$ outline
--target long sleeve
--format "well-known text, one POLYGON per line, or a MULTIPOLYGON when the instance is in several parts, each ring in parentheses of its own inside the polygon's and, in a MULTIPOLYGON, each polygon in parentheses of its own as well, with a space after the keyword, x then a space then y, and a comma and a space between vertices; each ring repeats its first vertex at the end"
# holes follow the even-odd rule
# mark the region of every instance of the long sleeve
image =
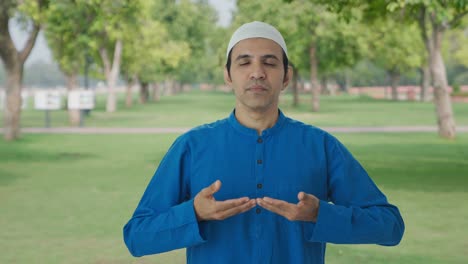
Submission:
POLYGON ((328 178, 328 201, 320 201, 318 217, 316 224, 307 224, 306 229, 310 231, 308 237, 310 241, 317 242, 360 244, 367 244, 396 245, 401 241, 404 231, 404 223, 397 207, 388 203, 386 197, 377 187, 364 169, 345 147, 331 135, 326 142, 326 147, 328 178))
POLYGON ((140 256, 159 253, 175 249, 187 247, 199 244, 205 242, 200 235, 199 229, 189 189, 190 151, 184 139, 179 138, 173 144, 161 162, 155 174, 151 180, 145 192, 132 217, 125 226, 123 232, 124 236, 124 240, 131 254, 135 256, 140 256))

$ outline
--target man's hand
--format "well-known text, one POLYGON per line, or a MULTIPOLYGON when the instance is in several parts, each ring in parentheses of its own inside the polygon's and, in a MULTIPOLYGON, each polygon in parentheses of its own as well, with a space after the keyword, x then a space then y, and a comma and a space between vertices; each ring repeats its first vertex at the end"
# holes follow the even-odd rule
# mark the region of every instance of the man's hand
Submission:
POLYGON ((267 197, 261 198, 257 198, 257 204, 266 209, 270 211, 280 215, 286 218, 291 221, 309 221, 316 222, 318 213, 319 205, 319 199, 313 195, 304 193, 305 192, 299 192, 298 195, 299 202, 296 204, 289 203, 284 201, 271 198, 267 197))
POLYGON ((221 182, 217 179, 213 184, 203 189, 195 196, 194 201, 194 207, 197 218, 198 221, 211 220, 222 220, 227 218, 247 211, 256 206, 255 199, 250 199, 247 197, 222 201, 216 201, 213 194, 220 190, 221 186, 221 182))

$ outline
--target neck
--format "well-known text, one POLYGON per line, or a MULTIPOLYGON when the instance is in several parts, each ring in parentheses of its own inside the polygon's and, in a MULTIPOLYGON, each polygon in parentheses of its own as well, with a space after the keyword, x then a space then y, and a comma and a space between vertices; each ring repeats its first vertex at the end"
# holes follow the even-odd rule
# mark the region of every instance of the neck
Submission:
POLYGON ((276 124, 279 114, 277 107, 273 107, 268 110, 264 111, 247 111, 244 108, 236 106, 235 113, 236 118, 238 122, 245 126, 249 128, 255 129, 260 136, 263 131, 274 126, 276 124))

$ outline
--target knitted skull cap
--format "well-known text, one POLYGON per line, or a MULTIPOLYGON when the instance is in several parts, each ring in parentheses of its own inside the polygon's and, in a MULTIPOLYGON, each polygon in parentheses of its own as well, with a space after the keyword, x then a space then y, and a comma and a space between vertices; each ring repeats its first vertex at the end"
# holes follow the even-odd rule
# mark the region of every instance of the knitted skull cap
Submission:
POLYGON ((288 57, 286 44, 280 32, 274 27, 269 24, 263 22, 256 21, 244 24, 237 29, 233 34, 230 40, 227 48, 226 57, 228 57, 229 53, 236 44, 241 41, 245 39, 254 38, 264 38, 269 39, 277 43, 283 50, 287 57, 288 57))

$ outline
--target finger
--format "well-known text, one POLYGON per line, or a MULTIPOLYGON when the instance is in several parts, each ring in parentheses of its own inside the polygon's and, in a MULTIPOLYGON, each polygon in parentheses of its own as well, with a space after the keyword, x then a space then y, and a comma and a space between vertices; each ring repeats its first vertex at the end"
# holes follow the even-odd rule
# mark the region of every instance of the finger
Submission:
POLYGON ((276 213, 285 217, 289 219, 289 218, 293 213, 296 208, 294 207, 297 207, 293 204, 288 203, 284 201, 268 198, 266 197, 262 199, 261 198, 257 199, 257 203, 262 207, 272 212, 276 213))
POLYGON ((219 212, 219 216, 222 220, 223 219, 234 216, 235 215, 243 213, 251 209, 256 206, 256 203, 254 199, 252 199, 245 203, 235 207, 219 212))
POLYGON ((286 217, 286 212, 282 209, 268 203, 267 203, 261 199, 258 199, 257 203, 263 208, 267 210, 282 216, 285 217, 286 217))
POLYGON ((294 205, 285 201, 271 198, 269 197, 265 197, 261 200, 264 202, 279 208, 281 208, 285 210, 289 208, 294 205))
POLYGON ((217 192, 221 187, 221 181, 219 180, 217 180, 214 182, 209 186, 203 189, 201 192, 205 196, 210 196, 217 192))
POLYGON ((243 197, 241 198, 233 199, 222 201, 216 201, 215 206, 217 212, 228 210, 235 207, 240 206, 250 201, 248 197, 243 197))

